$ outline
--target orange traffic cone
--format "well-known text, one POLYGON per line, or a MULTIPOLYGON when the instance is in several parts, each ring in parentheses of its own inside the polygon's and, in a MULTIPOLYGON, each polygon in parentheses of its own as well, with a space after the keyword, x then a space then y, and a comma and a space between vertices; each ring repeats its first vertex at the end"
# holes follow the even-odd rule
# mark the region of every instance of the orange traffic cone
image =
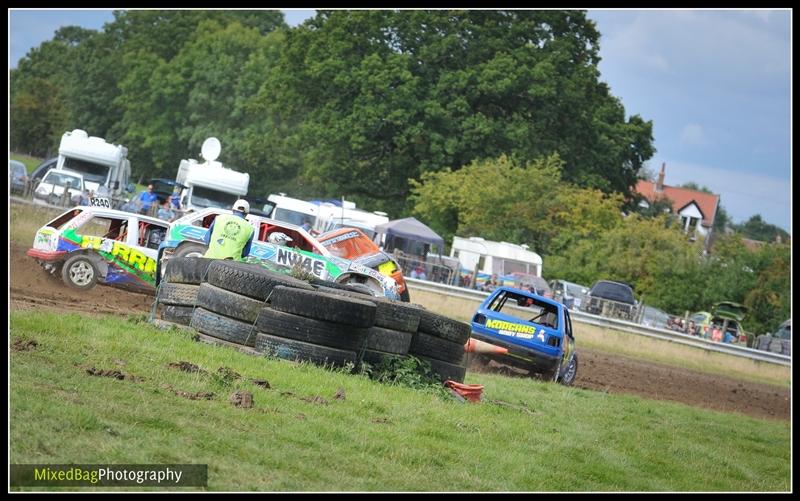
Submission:
POLYGON ((465 352, 470 353, 484 353, 489 354, 504 355, 508 353, 508 349, 486 342, 476 339, 470 338, 465 345, 465 352))
POLYGON ((483 385, 470 385, 464 384, 451 380, 444 381, 444 385, 457 395, 464 399, 474 402, 480 402, 481 400, 482 391, 484 387, 483 385))

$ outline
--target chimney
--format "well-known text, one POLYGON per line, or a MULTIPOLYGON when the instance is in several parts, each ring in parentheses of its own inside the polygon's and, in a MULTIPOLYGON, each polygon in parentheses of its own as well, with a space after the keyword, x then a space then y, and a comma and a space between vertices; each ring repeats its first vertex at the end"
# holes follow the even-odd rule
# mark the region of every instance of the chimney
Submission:
POLYGON ((665 162, 663 162, 662 165, 660 172, 658 176, 656 185, 655 190, 657 192, 662 192, 663 190, 663 185, 665 173, 665 162))

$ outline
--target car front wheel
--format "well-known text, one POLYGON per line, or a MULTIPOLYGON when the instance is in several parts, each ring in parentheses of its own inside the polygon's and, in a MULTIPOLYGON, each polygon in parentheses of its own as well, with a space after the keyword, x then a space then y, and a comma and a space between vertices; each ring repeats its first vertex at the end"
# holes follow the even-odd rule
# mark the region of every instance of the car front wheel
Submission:
POLYGON ((565 369, 559 381, 562 385, 566 386, 570 386, 574 383, 577 371, 578 365, 578 358, 577 353, 575 353, 567 367, 565 369))
POLYGON ((62 278, 66 284, 74 288, 82 290, 87 290, 92 288, 96 285, 98 277, 98 272, 93 262, 87 257, 82 255, 78 255, 70 258, 65 262, 62 268, 62 278))

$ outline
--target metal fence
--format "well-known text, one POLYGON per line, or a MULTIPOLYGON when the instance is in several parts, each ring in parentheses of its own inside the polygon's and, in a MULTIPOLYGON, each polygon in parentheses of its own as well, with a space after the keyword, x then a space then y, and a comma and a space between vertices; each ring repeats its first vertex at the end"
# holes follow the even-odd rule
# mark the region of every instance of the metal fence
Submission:
POLYGON ((444 284, 452 285, 457 278, 457 268, 449 265, 443 260, 436 258, 429 258, 423 259, 417 256, 406 254, 396 249, 393 256, 400 266, 404 277, 409 278, 414 278, 444 284))
MULTIPOLYGON (((709 351, 723 353, 753 360, 785 366, 791 365, 791 357, 786 355, 758 350, 728 343, 716 342, 676 331, 646 326, 636 323, 619 319, 605 317, 575 310, 569 310, 573 323, 583 323, 596 326, 667 341, 709 351)), ((459 298, 471 301, 475 309, 490 293, 461 287, 452 286, 407 278, 412 297, 415 290, 423 291, 448 297, 459 298)))

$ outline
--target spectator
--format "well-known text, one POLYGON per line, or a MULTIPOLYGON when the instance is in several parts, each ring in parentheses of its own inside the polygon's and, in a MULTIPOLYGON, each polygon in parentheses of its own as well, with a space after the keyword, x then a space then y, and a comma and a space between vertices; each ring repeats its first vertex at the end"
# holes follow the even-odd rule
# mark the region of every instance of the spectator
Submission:
POLYGON ((89 206, 90 204, 91 192, 88 190, 84 190, 80 196, 80 200, 79 205, 82 206, 89 206))
POLYGON ((695 322, 692 320, 690 320, 688 326, 688 334, 696 336, 697 335, 695 322))
POLYGON ((241 198, 232 205, 233 215, 225 214, 217 216, 205 235, 204 243, 209 247, 203 257, 215 259, 232 259, 241 261, 245 257, 249 255, 254 233, 253 226, 246 220, 246 216, 249 211, 249 203, 241 198))
POLYGON ((714 324, 712 328, 711 335, 711 340, 715 342, 720 342, 724 339, 723 338, 722 330, 720 326, 716 324, 714 324))
POLYGON ((157 217, 166 221, 170 221, 170 222, 174 219, 175 215, 171 209, 171 205, 169 200, 165 200, 163 204, 159 208, 157 212, 157 217))
POLYGON ((142 191, 138 197, 137 196, 137 201, 141 202, 141 206, 139 212, 141 214, 147 214, 149 211, 153 203, 157 201, 157 195, 153 192, 154 188, 152 184, 149 184, 146 191, 142 191))
POLYGON ((169 200, 171 204, 171 209, 175 211, 181 211, 180 192, 180 188, 176 186, 173 191, 172 195, 170 195, 169 200))
POLYGON ((412 269, 411 274, 411 278, 419 279, 421 280, 425 280, 427 279, 426 275, 425 270, 421 263, 416 263, 415 267, 412 269))

